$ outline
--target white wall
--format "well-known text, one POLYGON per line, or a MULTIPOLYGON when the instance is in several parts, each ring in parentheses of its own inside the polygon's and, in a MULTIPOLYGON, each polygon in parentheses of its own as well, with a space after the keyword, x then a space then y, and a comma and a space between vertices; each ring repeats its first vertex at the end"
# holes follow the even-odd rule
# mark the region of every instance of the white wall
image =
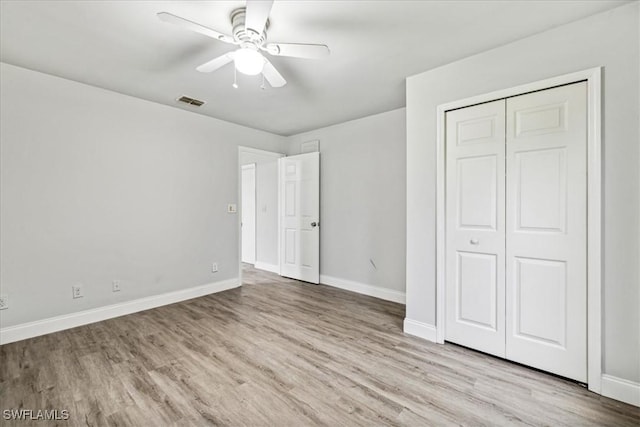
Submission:
POLYGON ((264 154, 254 151, 249 152, 240 150, 240 165, 255 163, 256 165, 256 268, 269 268, 273 269, 278 268, 278 165, 276 153, 264 154))
POLYGON ((407 82, 407 319, 435 325, 435 279, 436 109, 439 104, 597 66, 604 66, 603 99, 603 139, 604 161, 603 167, 604 251, 603 281, 604 305, 604 373, 636 382, 640 381, 640 208, 639 75, 639 6, 637 2, 524 39, 412 77, 407 82))
POLYGON ((226 213, 226 203, 238 203, 238 144, 280 152, 285 138, 184 111, 2 63, 0 133, 1 165, 0 279, 2 294, 9 294, 10 308, 0 312, 0 320, 3 327, 238 277, 238 216, 226 213), (71 285, 84 284, 85 298, 71 299, 71 285), (122 280, 122 292, 111 293, 112 279, 122 280), (218 261, 220 272, 213 274, 211 270, 212 261, 218 261))
POLYGON ((320 272, 322 276, 329 276, 379 288, 405 293, 405 166, 406 162, 405 147, 406 134, 405 113, 404 108, 289 137, 289 154, 300 154, 300 143, 320 139, 321 165, 320 272))

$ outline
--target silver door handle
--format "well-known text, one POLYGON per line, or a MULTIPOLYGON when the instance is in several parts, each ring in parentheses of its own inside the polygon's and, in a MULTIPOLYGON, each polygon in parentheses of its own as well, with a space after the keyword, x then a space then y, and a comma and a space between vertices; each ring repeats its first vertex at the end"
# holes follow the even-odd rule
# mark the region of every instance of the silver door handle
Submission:
POLYGON ((320 224, 316 222, 311 222, 311 224, 310 224, 312 228, 317 226, 320 224))
POLYGON ((470 242, 470 244, 474 245, 478 245, 479 244, 479 240, 477 239, 471 239, 470 242))

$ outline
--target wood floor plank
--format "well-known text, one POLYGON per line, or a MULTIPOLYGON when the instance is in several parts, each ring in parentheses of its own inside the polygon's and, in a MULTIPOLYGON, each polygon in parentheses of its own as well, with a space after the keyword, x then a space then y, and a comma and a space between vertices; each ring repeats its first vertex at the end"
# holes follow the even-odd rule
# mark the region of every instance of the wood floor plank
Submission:
POLYGON ((46 423, 2 420, 2 425, 135 426, 286 426, 337 425, 362 426, 380 425, 417 426, 429 425, 510 426, 640 426, 640 409, 596 395, 576 383, 454 345, 436 345, 402 333, 404 306, 322 285, 302 283, 246 267, 244 287, 0 347, 0 409, 68 409, 70 420, 46 423))

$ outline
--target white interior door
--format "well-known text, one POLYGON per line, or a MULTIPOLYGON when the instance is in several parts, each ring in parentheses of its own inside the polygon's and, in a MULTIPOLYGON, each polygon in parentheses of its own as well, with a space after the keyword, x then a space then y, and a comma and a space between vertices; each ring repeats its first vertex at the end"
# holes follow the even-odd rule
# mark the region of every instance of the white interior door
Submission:
POLYGON ((507 229, 506 233, 507 317, 506 352, 508 359, 581 381, 587 381, 587 288, 586 273, 587 133, 587 82, 573 84, 507 99, 507 229))
POLYGON ((319 244, 320 176, 319 152, 313 152, 279 159, 281 200, 280 207, 280 246, 281 250, 280 263, 280 275, 314 283, 319 283, 319 244))
POLYGON ((504 327, 505 279, 504 273, 505 239, 504 199, 505 179, 505 100, 500 100, 446 113, 446 195, 446 322, 445 339, 501 357, 505 357, 505 331, 504 327))
POLYGON ((255 264, 256 258, 256 166, 254 162, 253 164, 242 165, 241 192, 241 217, 242 225, 241 229, 242 241, 242 262, 251 264, 255 264))

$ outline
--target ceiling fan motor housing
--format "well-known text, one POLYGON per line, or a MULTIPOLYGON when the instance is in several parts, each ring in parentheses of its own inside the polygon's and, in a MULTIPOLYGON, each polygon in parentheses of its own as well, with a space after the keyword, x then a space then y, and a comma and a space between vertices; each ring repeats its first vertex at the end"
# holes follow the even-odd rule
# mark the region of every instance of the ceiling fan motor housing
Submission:
POLYGON ((267 18, 263 32, 260 34, 250 29, 246 29, 245 25, 246 9, 245 7, 234 10, 230 16, 233 29, 233 36, 237 43, 244 45, 247 44, 253 44, 256 48, 261 46, 265 41, 267 36, 266 32, 270 24, 267 18))

